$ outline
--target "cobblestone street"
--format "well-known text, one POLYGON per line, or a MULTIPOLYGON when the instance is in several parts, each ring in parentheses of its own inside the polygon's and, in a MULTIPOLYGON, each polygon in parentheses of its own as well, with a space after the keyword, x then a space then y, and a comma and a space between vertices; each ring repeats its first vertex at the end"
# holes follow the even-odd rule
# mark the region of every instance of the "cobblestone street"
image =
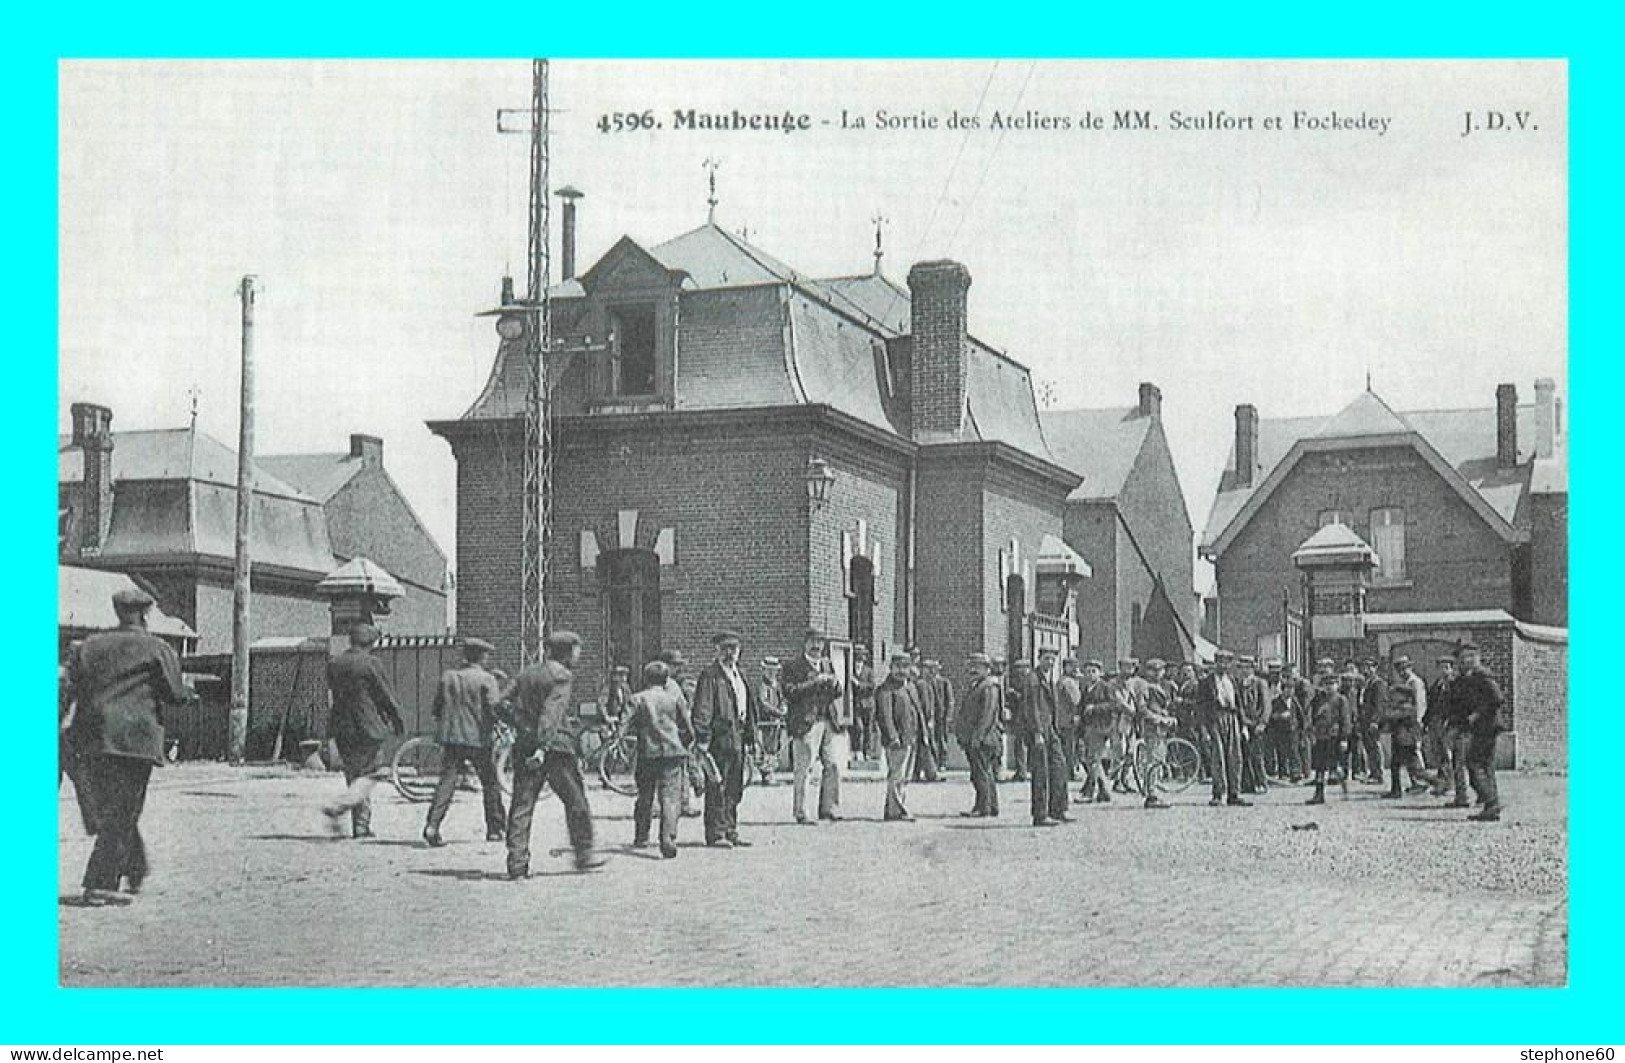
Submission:
MULTIPOLYGON (((1433 798, 1379 801, 1374 785, 1308 809, 1304 787, 1276 788, 1252 809, 1207 808, 1207 790, 1195 786, 1160 813, 1129 799, 1072 809, 1079 822, 1056 829, 1030 828, 1025 784, 1002 785, 1003 818, 970 822, 956 816, 972 798, 964 778, 910 789, 915 824, 880 823, 881 785, 850 779, 843 789, 845 823, 808 828, 790 823, 790 787, 750 787, 741 811, 742 833, 755 847, 731 852, 703 848, 699 820, 684 820, 679 859, 629 849, 631 800, 597 789, 590 792, 608 865, 591 875, 570 874, 561 811, 551 799, 537 809, 537 877, 515 884, 502 879, 502 845, 483 841, 477 795, 461 794, 443 829, 450 845, 430 851, 418 840, 426 806, 405 803, 385 784, 376 791, 375 840, 331 839, 317 806, 343 789, 337 776, 200 763, 156 772, 143 823, 155 872, 144 894, 128 909, 60 906, 61 980, 67 986, 1410 986, 1563 985, 1567 958, 1566 779, 1548 776, 1504 776, 1509 818, 1497 825, 1471 824, 1433 798)), ((68 785, 59 809, 62 896, 75 896, 88 849, 68 785)))

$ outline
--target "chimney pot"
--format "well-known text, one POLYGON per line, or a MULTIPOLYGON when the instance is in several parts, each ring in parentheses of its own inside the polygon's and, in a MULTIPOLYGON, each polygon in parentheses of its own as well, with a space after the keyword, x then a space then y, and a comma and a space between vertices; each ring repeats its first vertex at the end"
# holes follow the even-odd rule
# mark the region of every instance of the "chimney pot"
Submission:
POLYGON ((1141 416, 1154 418, 1160 417, 1162 402, 1162 394, 1159 387, 1150 382, 1142 382, 1139 386, 1139 411, 1141 416))
POLYGON ((1549 458, 1553 456, 1560 433, 1558 418, 1555 381, 1551 378, 1540 378, 1535 381, 1536 400, 1535 453, 1536 458, 1549 458))
POLYGON ((1515 384, 1503 383, 1496 387, 1496 419, 1497 467, 1504 469, 1515 467, 1518 463, 1517 418, 1517 392, 1515 384))
POLYGON ((381 438, 373 435, 363 434, 351 434, 350 439, 350 457, 362 459, 363 463, 370 466, 381 465, 383 442, 381 438))
POLYGON ((510 276, 503 276, 501 284, 501 292, 500 305, 505 307, 513 305, 516 302, 514 284, 514 279, 510 276))
POLYGON ((89 403, 75 403, 70 408, 73 444, 81 449, 83 464, 77 546, 81 555, 92 556, 99 553, 110 531, 113 495, 111 412, 107 407, 89 403))
POLYGON ((911 303, 910 399, 912 427, 917 436, 920 432, 956 434, 963 428, 968 372, 967 292, 972 280, 968 270, 958 262, 939 260, 915 264, 908 274, 911 303))
POLYGON ((1242 403, 1235 408, 1235 443, 1236 487, 1252 487, 1258 458, 1258 413, 1255 405, 1242 403))
POLYGON ((563 213, 561 243, 561 266, 562 280, 567 281, 575 278, 576 249, 577 211, 576 200, 583 198, 583 194, 569 185, 559 189, 555 194, 563 200, 563 213))

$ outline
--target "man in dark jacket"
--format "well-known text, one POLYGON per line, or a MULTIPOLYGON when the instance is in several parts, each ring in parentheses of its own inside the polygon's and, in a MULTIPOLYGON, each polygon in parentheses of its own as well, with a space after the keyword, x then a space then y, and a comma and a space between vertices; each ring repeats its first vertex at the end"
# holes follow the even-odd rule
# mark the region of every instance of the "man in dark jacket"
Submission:
POLYGON ((1131 709, 1114 685, 1104 678, 1103 663, 1097 659, 1085 662, 1081 684, 1079 728, 1084 772, 1084 783, 1079 796, 1083 802, 1110 803, 1110 783, 1105 770, 1105 761, 1110 754, 1113 740, 1117 734, 1119 717, 1131 709))
POLYGON ((1244 807, 1251 804, 1240 796, 1241 780, 1241 729, 1239 681, 1234 674, 1234 655, 1225 649, 1215 653, 1215 669, 1199 681, 1196 693, 1198 717, 1209 732, 1212 757, 1212 796, 1209 804, 1215 806, 1225 804, 1244 807))
POLYGON ((643 668, 644 689, 629 698, 617 738, 630 733, 637 743, 636 766, 637 795, 634 806, 634 848, 648 847, 654 804, 658 798, 660 810, 660 849, 663 859, 675 858, 683 788, 686 784, 684 766, 695 737, 688 709, 680 694, 665 687, 669 672, 663 662, 653 660, 643 668))
POLYGON ((974 794, 974 802, 971 811, 960 813, 965 817, 997 817, 999 813, 997 786, 997 767, 1001 744, 999 723, 1002 712, 1002 689, 991 675, 991 661, 986 654, 972 653, 967 660, 969 684, 955 719, 955 735, 967 757, 974 794))
POLYGON ((1427 708, 1423 718, 1424 750, 1430 764, 1435 770, 1434 796, 1459 795, 1459 807, 1468 807, 1464 741, 1458 753, 1450 721, 1452 706, 1451 692, 1456 673, 1456 662, 1454 656, 1440 656, 1436 662, 1438 676, 1428 688, 1427 708))
POLYGON ((331 698, 329 732, 342 758, 347 787, 344 796, 323 808, 335 833, 340 830, 339 819, 347 810, 351 816, 353 838, 372 838, 370 792, 385 766, 387 742, 405 732, 400 709, 380 662, 368 652, 380 634, 370 623, 356 623, 349 632, 350 648, 328 662, 328 682, 331 698))
POLYGON ((889 676, 875 690, 875 720, 885 752, 887 774, 883 815, 884 821, 913 821, 906 808, 906 792, 920 735, 921 712, 914 683, 910 680, 911 656, 900 653, 892 655, 889 676))
POLYGON ((1361 687, 1356 713, 1356 735, 1351 744, 1363 758, 1369 781, 1380 784, 1384 782, 1384 767, 1380 742, 1380 731, 1388 703, 1387 685, 1378 673, 1376 658, 1366 657, 1360 663, 1361 687))
POLYGON ((139 825, 152 767, 164 761, 163 709, 192 699, 184 684, 177 656, 169 646, 146 631, 146 616, 154 600, 140 590, 121 590, 112 597, 119 628, 87 637, 72 659, 70 680, 76 705, 69 740, 92 801, 96 841, 83 878, 84 903, 93 907, 129 903, 129 897, 118 894, 121 882, 129 895, 140 891, 149 869, 139 825))
POLYGON ((580 656, 580 638, 573 632, 561 630, 548 635, 544 643, 545 659, 523 669, 514 681, 512 694, 515 730, 513 791, 507 826, 507 874, 512 881, 530 877, 530 838, 535 806, 544 783, 558 797, 564 809, 576 871, 586 871, 602 865, 605 859, 593 851, 593 821, 577 759, 579 722, 571 712, 574 667, 580 656))
POLYGON ((934 659, 926 659, 923 664, 923 681, 933 690, 933 709, 932 732, 939 770, 946 770, 948 751, 948 739, 956 713, 955 694, 952 682, 942 674, 940 662, 934 659))
POLYGON ((1055 689, 1049 677, 1054 666, 1056 654, 1051 649, 1041 652, 1038 669, 1033 669, 1022 660, 1011 681, 1021 685, 1021 697, 1012 715, 1012 734, 1027 750, 1027 761, 1031 775, 1031 813, 1034 826, 1053 826, 1071 819, 1066 813, 1068 805, 1066 768, 1058 724, 1058 704, 1055 689))
POLYGON ((1468 819, 1485 822, 1499 821, 1503 809, 1499 797, 1494 765, 1497 737, 1507 726, 1503 716, 1505 700, 1499 685, 1482 664, 1479 648, 1470 641, 1462 644, 1458 652, 1461 673, 1452 688, 1452 700, 1457 713, 1464 718, 1468 737, 1466 764, 1473 788, 1484 807, 1468 819))
POLYGON ((908 675, 908 684, 914 695, 919 712, 920 724, 916 738, 911 773, 911 781, 931 783, 940 781, 940 765, 932 733, 932 724, 935 714, 936 689, 924 679, 922 662, 911 654, 908 675))
POLYGON ((707 771, 704 818, 705 840, 709 846, 720 848, 748 847, 751 843, 739 837, 737 810, 743 794, 746 753, 754 750, 758 713, 755 694, 739 666, 740 637, 732 631, 721 631, 712 638, 717 657, 698 674, 691 711, 697 750, 712 759, 718 772, 713 776, 707 771))
POLYGON ((464 666, 444 672, 437 688, 432 713, 437 722, 436 737, 442 748, 441 772, 428 812, 423 838, 427 844, 434 848, 445 845, 439 829, 453 800, 463 764, 471 764, 480 781, 487 841, 503 841, 506 814, 492 753, 493 735, 501 692, 497 679, 484 665, 493 645, 477 637, 464 640, 464 666))
POLYGON ((1425 683, 1413 670, 1408 656, 1401 655, 1394 659, 1394 681, 1389 690, 1389 701, 1384 714, 1384 724, 1390 735, 1390 789, 1382 796, 1396 800, 1405 794, 1401 789, 1401 769, 1408 770, 1412 784, 1409 792, 1413 794, 1425 793, 1427 788, 1420 759, 1421 716, 1427 709, 1425 683))
POLYGON ((822 767, 817 816, 820 821, 838 822, 841 773, 847 758, 846 733, 852 722, 842 697, 842 685, 828 658, 823 655, 823 637, 818 631, 809 628, 804 636, 804 653, 783 663, 781 681, 787 710, 786 725, 792 742, 793 802, 795 821, 805 826, 813 823, 805 809, 806 785, 815 757, 822 767))
POLYGON ((1264 794, 1268 789, 1264 751, 1270 714, 1270 697, 1268 687, 1264 679, 1258 675, 1256 658, 1247 654, 1238 660, 1239 677, 1237 681, 1238 706, 1242 731, 1242 767, 1241 790, 1244 794, 1264 794))
MULTIPOLYGON (((1330 658, 1321 660, 1317 668, 1317 687, 1310 699, 1307 731, 1311 742, 1311 769, 1313 773, 1314 794, 1306 804, 1325 804, 1325 788, 1328 772, 1337 770, 1347 749, 1349 738, 1353 728, 1353 711, 1348 699, 1339 691, 1334 662, 1330 658)), ((1342 785, 1346 796, 1348 784, 1345 779, 1342 785)))

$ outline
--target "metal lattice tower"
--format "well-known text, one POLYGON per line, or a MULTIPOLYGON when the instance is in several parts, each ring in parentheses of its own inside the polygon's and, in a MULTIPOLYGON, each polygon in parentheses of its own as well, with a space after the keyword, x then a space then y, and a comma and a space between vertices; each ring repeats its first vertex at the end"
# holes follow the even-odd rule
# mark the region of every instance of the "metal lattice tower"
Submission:
POLYGON ((554 444, 546 354, 550 346, 550 322, 548 300, 550 265, 548 60, 536 58, 533 62, 528 237, 527 301, 530 310, 527 343, 528 382, 524 418, 523 461, 522 604, 520 622, 521 660, 526 665, 542 659, 541 640, 550 627, 546 589, 552 524, 554 444))

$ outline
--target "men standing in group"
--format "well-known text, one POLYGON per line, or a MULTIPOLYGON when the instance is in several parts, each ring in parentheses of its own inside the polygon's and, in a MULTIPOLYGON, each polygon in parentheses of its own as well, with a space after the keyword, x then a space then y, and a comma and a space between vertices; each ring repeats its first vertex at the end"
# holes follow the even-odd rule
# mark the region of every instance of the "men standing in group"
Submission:
POLYGON ((1266 732, 1266 773, 1295 784, 1303 778, 1297 753, 1298 742, 1299 710, 1295 685, 1287 681, 1282 662, 1273 658, 1267 665, 1265 681, 1268 693, 1269 714, 1266 732))
MULTIPOLYGON (((1328 657, 1319 662, 1316 675, 1317 687, 1310 700, 1307 732, 1312 742, 1310 764, 1313 775, 1314 793, 1306 804, 1324 804, 1328 772, 1337 770, 1347 752, 1353 725, 1353 709, 1347 698, 1338 689, 1334 662, 1328 657)), ((1346 777, 1342 784, 1345 796, 1347 792, 1346 777)))
POLYGON ((471 764, 480 782, 487 841, 503 841, 506 813, 492 755, 492 740, 501 693, 497 679, 485 668, 485 660, 494 647, 480 638, 467 638, 463 645, 464 665, 443 672, 435 696, 432 713, 437 722, 436 737, 442 748, 441 772, 428 812, 423 838, 430 847, 445 845, 439 829, 450 807, 464 762, 471 764))
POLYGON ((1401 798, 1401 769, 1408 771, 1412 782, 1409 792, 1413 795, 1427 791, 1419 750, 1421 717, 1427 710, 1427 696, 1424 682, 1412 669, 1409 656, 1401 655, 1394 659, 1395 680, 1389 691, 1389 702, 1385 710, 1384 721, 1390 735, 1390 789, 1384 796, 1388 798, 1401 798))
POLYGON ((1141 782, 1146 795, 1144 804, 1145 808, 1164 809, 1169 807, 1157 794, 1158 784, 1166 770, 1167 750, 1167 737, 1177 727, 1177 720, 1173 713, 1174 689, 1164 676, 1166 665, 1160 658, 1150 658, 1144 665, 1145 694, 1136 722, 1145 751, 1147 775, 1141 782))
POLYGON ((634 806, 634 849, 648 846, 654 806, 658 800, 660 815, 659 845, 663 859, 675 858, 683 788, 686 784, 684 768, 694 736, 691 718, 686 703, 665 682, 670 674, 665 664, 657 660, 648 663, 643 670, 644 688, 630 698, 618 734, 632 734, 637 744, 636 774, 637 794, 634 806))
POLYGON ((1102 662, 1091 660, 1085 663, 1082 683, 1080 724, 1083 766, 1085 777, 1079 799, 1103 804, 1110 801, 1110 784, 1105 769, 1105 761, 1118 728, 1118 720, 1125 707, 1118 693, 1104 678, 1102 662))
POLYGON ((1030 788, 1032 821, 1035 826, 1052 826, 1069 820, 1066 769, 1057 723, 1058 699, 1051 679, 1056 659, 1055 650, 1041 650, 1037 670, 1026 663, 1014 674, 1012 682, 1021 684, 1021 696, 1012 713, 1013 734, 1017 742, 1025 746, 1031 778, 1030 788))
POLYGON ((973 808, 960 816, 977 818, 998 816, 997 765, 1001 741, 998 724, 1002 713, 1002 691, 999 683, 991 676, 991 661, 986 654, 972 653, 967 660, 969 684, 955 720, 955 734, 967 757, 974 794, 973 808))
POLYGON ((896 653, 890 659, 888 676, 875 690, 875 722, 879 730, 886 760, 886 783, 883 816, 884 821, 913 821, 906 808, 906 789, 911 776, 914 757, 919 747, 921 711, 916 692, 918 686, 909 678, 913 659, 906 653, 896 653))
POLYGON ((96 830, 96 840, 83 877, 83 902, 90 907, 129 904, 129 897, 118 892, 122 885, 127 894, 138 894, 150 870, 139 825, 152 768, 164 762, 163 709, 192 700, 174 650, 146 630, 146 616, 154 601, 144 591, 130 589, 118 591, 111 600, 119 622, 116 630, 90 635, 71 657, 69 682, 75 699, 68 743, 77 762, 76 786, 84 779, 92 811, 86 822, 96 830))
POLYGON ((1499 685, 1482 664, 1479 647, 1470 642, 1463 642, 1459 648, 1460 674, 1452 688, 1452 701, 1459 715, 1465 719, 1468 736, 1466 764, 1473 787, 1484 808, 1467 818, 1487 822, 1499 821, 1503 808, 1499 797, 1494 765, 1497 737, 1506 727, 1502 717, 1505 701, 1499 685))
POLYGON ((1378 673, 1376 660, 1372 657, 1364 657, 1360 663, 1360 676, 1362 684, 1356 716, 1356 726, 1359 751, 1363 756, 1369 781, 1380 784, 1384 782, 1383 763, 1380 741, 1381 726, 1388 704, 1387 685, 1378 673))
POLYGON ((1082 686, 1076 657, 1068 657, 1062 660, 1063 673, 1056 685, 1057 701, 1057 727, 1066 768, 1067 782, 1075 781, 1076 775, 1078 723, 1082 706, 1082 686))
POLYGON ((563 805, 576 871, 586 871, 602 865, 605 859, 593 851, 593 821, 577 759, 578 723, 570 710, 573 670, 580 657, 580 639, 574 632, 557 630, 545 638, 544 659, 522 670, 514 681, 514 723, 515 727, 513 792, 507 827, 507 875, 514 881, 530 875, 530 839, 534 810, 543 784, 547 785, 563 805))
POLYGON ((852 724, 841 697, 842 686, 827 658, 822 655, 823 638, 819 631, 809 628, 804 635, 804 653, 784 664, 781 680, 787 707, 787 727, 792 740, 793 806, 797 824, 811 825, 805 806, 806 782, 815 756, 822 766, 817 819, 824 821, 839 821, 840 772, 848 756, 846 730, 852 724))
POLYGON ((404 724, 399 706, 380 662, 368 652, 380 636, 378 630, 368 623, 357 623, 351 628, 348 650, 330 660, 327 671, 331 702, 329 731, 342 759, 347 788, 343 796, 323 808, 333 830, 339 831, 339 818, 349 810, 354 838, 372 838, 370 792, 386 764, 385 751, 392 736, 404 735, 404 724))
POLYGON ((1199 682, 1197 691, 1198 713, 1209 733, 1212 756, 1212 795, 1210 805, 1249 806, 1249 802, 1240 796, 1242 747, 1240 701, 1234 669, 1234 654, 1227 650, 1218 650, 1215 655, 1215 670, 1199 682))
POLYGON ((1264 751, 1270 710, 1270 698, 1267 683, 1257 673, 1257 659, 1247 654, 1237 661, 1239 676, 1236 682, 1241 727, 1242 759, 1241 792, 1250 795, 1266 793, 1268 789, 1264 751))
POLYGON ((927 659, 924 663, 924 682, 931 688, 933 696, 932 731, 936 749, 939 772, 945 771, 948 757, 948 737, 951 730, 956 708, 955 694, 952 682, 942 674, 940 662, 934 659, 927 659))
POLYGON ((925 680, 921 661, 916 650, 910 655, 910 663, 907 675, 908 685, 914 696, 920 719, 915 742, 911 775, 911 781, 933 783, 940 781, 940 767, 932 732, 932 724, 935 714, 935 688, 925 680))
POLYGON ((1457 664, 1454 656, 1440 656, 1436 663, 1440 674, 1429 690, 1427 715, 1423 723, 1432 742, 1431 756, 1438 768, 1434 795, 1441 796, 1448 793, 1453 797, 1447 807, 1469 807, 1466 756, 1469 729, 1458 724, 1453 692, 1457 664))
POLYGON ((712 637, 717 656, 698 676, 691 712, 697 748, 702 755, 709 754, 717 769, 717 778, 707 772, 704 819, 706 844, 719 848, 747 847, 752 844, 738 835, 737 808, 743 796, 745 755, 754 749, 758 713, 754 695, 739 669, 740 637, 732 631, 721 631, 712 637))

